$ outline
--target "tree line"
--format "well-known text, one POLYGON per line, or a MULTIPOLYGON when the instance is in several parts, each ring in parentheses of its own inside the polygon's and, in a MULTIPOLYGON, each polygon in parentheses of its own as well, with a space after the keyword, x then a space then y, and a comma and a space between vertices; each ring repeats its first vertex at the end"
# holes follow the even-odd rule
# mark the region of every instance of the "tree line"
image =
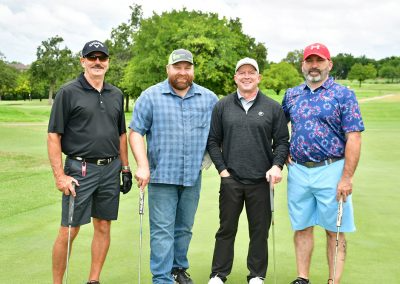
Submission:
MULTIPOLYGON (((134 4, 129 6, 131 13, 129 20, 112 29, 109 38, 104 40, 110 51, 110 68, 106 76, 107 81, 123 90, 126 97, 126 109, 128 110, 129 98, 136 99, 144 89, 166 78, 165 67, 168 56, 173 49, 186 48, 194 54, 195 64, 195 81, 221 95, 225 95, 235 90, 233 75, 236 62, 246 56, 256 59, 263 77, 260 88, 273 89, 278 95, 283 90, 302 82, 301 65, 303 50, 290 51, 281 62, 277 63, 267 61, 267 49, 264 43, 258 42, 253 38, 243 33, 241 21, 237 18, 233 19, 221 18, 215 13, 207 13, 198 11, 176 10, 159 14, 154 13, 150 18, 143 18, 141 5, 134 4)), ((63 45, 64 39, 57 35, 41 42, 37 49, 35 61, 30 64, 28 69, 20 71, 16 69, 16 62, 8 63, 0 52, 0 99, 43 99, 47 97, 51 103, 57 89, 64 83, 74 78, 82 71, 79 61, 80 52, 74 53, 63 45)), ((370 59, 365 57, 355 57, 350 54, 341 53, 331 58, 334 63, 331 74, 338 79, 358 80, 360 84, 366 79, 379 77, 386 78, 388 82, 400 82, 400 57, 394 56, 379 60, 370 59)))

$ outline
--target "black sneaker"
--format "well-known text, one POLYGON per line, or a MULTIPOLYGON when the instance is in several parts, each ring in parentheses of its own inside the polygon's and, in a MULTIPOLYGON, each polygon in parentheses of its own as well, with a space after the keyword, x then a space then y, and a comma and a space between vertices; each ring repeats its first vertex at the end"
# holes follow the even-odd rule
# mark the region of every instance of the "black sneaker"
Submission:
POLYGON ((86 283, 88 284, 100 284, 100 282, 96 280, 91 280, 86 283))
POLYGON ((191 275, 187 273, 185 269, 181 268, 174 268, 171 273, 176 283, 181 284, 191 284, 195 283, 191 280, 190 276, 191 275))
POLYGON ((309 280, 299 277, 297 279, 290 283, 291 284, 311 284, 311 282, 309 280))

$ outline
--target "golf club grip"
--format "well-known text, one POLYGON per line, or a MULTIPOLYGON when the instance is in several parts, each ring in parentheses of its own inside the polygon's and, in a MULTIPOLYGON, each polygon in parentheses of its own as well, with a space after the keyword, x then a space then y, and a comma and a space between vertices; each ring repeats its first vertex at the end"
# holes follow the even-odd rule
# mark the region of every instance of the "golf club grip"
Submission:
POLYGON ((338 210, 336 226, 339 227, 340 227, 342 222, 343 208, 343 197, 341 197, 338 203, 338 210))
POLYGON ((271 175, 270 177, 269 186, 270 194, 270 198, 271 212, 274 212, 274 187, 271 179, 271 175))
POLYGON ((140 188, 139 201, 139 214, 142 215, 144 214, 144 200, 145 196, 144 189, 142 188, 140 188))
MULTIPOLYGON (((71 225, 73 221, 74 207, 74 202, 75 198, 70 192, 69 198, 69 202, 68 219, 68 225, 71 225)), ((75 191, 75 182, 72 182, 72 186, 75 191)))
POLYGON ((269 197, 271 205, 271 212, 274 212, 275 209, 274 206, 275 208, 274 203, 274 188, 270 188, 269 191, 269 197))

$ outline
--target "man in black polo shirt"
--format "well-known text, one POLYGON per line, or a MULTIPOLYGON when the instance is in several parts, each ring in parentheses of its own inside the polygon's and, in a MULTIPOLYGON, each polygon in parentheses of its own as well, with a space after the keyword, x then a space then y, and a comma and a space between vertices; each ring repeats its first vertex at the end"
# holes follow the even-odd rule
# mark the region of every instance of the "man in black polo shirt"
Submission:
POLYGON ((219 204, 220 227, 216 235, 215 247, 209 284, 222 284, 230 273, 232 268, 234 252, 234 243, 240 214, 245 203, 249 227, 250 240, 247 261, 247 266, 250 272, 246 280, 251 284, 263 283, 267 271, 268 257, 267 239, 271 220, 271 211, 269 189, 269 182, 276 183, 281 181, 281 171, 287 157, 289 148, 289 135, 285 117, 280 104, 264 95, 257 87, 261 79, 257 62, 250 58, 244 58, 237 63, 234 78, 238 91, 220 100, 216 105, 213 111, 210 132, 207 145, 207 149, 221 177, 219 204))
POLYGON ((77 236, 80 226, 89 223, 93 218, 94 233, 92 244, 92 260, 88 283, 99 283, 100 273, 107 254, 110 242, 110 232, 111 220, 117 220, 119 201, 119 192, 127 193, 130 189, 132 184, 132 177, 129 167, 127 151, 127 142, 122 92, 117 88, 104 82, 104 77, 109 65, 109 53, 107 47, 101 42, 96 40, 85 43, 80 61, 84 71, 78 78, 62 86, 56 96, 51 113, 48 128, 48 153, 57 188, 63 193, 62 200, 62 218, 60 230, 53 248, 53 283, 61 284, 66 264, 68 237, 68 216, 69 194, 75 195, 75 203, 71 234, 71 241, 77 236), (65 165, 63 170, 62 161, 62 151, 66 156, 65 165), (122 170, 123 185, 120 187, 120 174, 122 170), (73 181, 76 185, 76 191, 73 186, 73 181))

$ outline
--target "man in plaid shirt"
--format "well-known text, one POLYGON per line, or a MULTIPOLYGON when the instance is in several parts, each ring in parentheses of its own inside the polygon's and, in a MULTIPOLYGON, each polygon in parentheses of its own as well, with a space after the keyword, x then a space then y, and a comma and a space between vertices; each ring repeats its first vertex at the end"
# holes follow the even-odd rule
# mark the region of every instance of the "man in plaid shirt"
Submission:
POLYGON ((135 176, 139 187, 143 188, 148 185, 149 214, 150 224, 150 245, 151 249, 150 266, 153 277, 153 283, 186 283, 193 283, 186 271, 189 266, 187 255, 188 249, 192 234, 194 219, 198 204, 201 185, 201 166, 205 152, 212 110, 218 98, 212 91, 193 83, 194 74, 193 57, 189 50, 179 49, 171 53, 166 70, 169 78, 153 86, 144 91, 136 102, 130 126, 130 145, 137 163, 137 170, 135 176), (147 142, 147 156, 144 139, 145 135, 147 142))

